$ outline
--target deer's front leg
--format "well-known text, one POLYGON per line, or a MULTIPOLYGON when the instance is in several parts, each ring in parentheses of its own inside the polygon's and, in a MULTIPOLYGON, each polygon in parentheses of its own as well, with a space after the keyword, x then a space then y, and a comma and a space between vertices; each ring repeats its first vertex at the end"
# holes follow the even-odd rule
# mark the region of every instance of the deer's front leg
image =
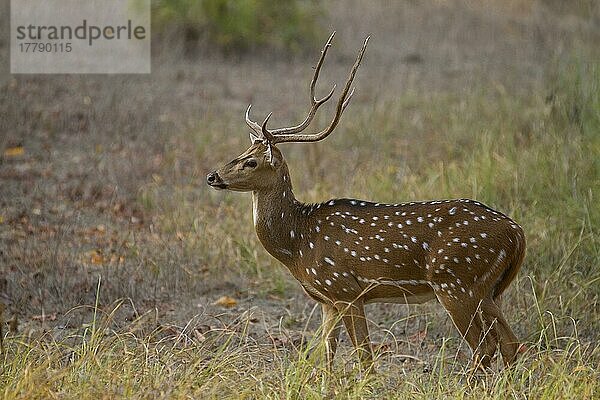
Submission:
POLYGON ((333 369, 333 362, 337 347, 341 326, 340 314, 334 305, 322 303, 322 315, 323 319, 322 330, 323 338, 325 342, 326 350, 327 363, 330 371, 333 369))
POLYGON ((365 369, 373 373, 372 362, 373 358, 371 344, 369 338, 367 322, 365 315, 363 301, 359 299, 349 304, 347 303, 343 304, 341 303, 336 305, 339 311, 343 315, 342 319, 349 335, 358 353, 362 364, 365 369))

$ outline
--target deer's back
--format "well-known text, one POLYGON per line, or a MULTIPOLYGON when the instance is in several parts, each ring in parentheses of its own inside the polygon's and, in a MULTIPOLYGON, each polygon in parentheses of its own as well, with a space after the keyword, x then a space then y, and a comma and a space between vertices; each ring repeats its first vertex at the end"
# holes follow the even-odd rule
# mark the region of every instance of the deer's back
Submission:
POLYGON ((303 212, 306 216, 300 229, 302 235, 290 263, 292 272, 305 288, 309 286, 327 296, 352 297, 368 289, 365 299, 394 298, 390 291, 398 290, 398 297, 414 297, 411 302, 419 302, 432 297, 433 290, 439 289, 472 295, 472 287, 485 281, 487 285, 495 285, 506 267, 524 241, 523 230, 507 216, 476 201, 466 199, 392 204, 373 203, 348 199, 338 199, 319 204, 304 206, 303 212))

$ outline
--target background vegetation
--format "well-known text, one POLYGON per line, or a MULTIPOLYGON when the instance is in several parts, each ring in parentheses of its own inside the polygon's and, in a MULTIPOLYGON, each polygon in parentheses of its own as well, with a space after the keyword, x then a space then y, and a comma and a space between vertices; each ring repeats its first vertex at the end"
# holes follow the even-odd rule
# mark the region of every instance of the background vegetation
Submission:
POLYGON ((152 3, 153 9, 153 22, 159 33, 174 32, 178 40, 182 39, 188 48, 201 47, 204 52, 210 47, 214 47, 229 54, 261 49, 265 50, 295 53, 314 43, 320 33, 319 16, 322 10, 317 2, 310 0, 295 0, 282 2, 273 0, 156 0, 152 3))
MULTIPOLYGON (((440 198, 473 197, 507 213, 524 227, 529 245, 523 269, 503 300, 507 317, 528 348, 514 368, 474 377, 468 370, 469 352, 438 303, 413 306, 372 304, 367 309, 379 370, 377 376, 361 377, 345 335, 333 374, 326 373, 317 352, 307 350, 318 342, 319 311, 288 273, 261 248, 253 230, 249 196, 212 191, 204 185, 204 174, 243 151, 249 143, 242 113, 250 102, 257 118, 274 110, 274 125, 298 120, 306 110, 309 81, 320 43, 307 58, 288 46, 273 46, 267 59, 248 52, 255 44, 238 44, 234 38, 219 42, 220 28, 202 39, 240 57, 235 60, 214 53, 191 56, 185 48, 169 45, 178 37, 165 14, 187 2, 156 2, 156 19, 164 18, 165 30, 158 33, 152 76, 2 76, 0 94, 0 296, 5 306, 0 391, 5 398, 409 398, 525 399, 594 398, 600 390, 600 206, 600 75, 598 6, 584 0, 567 9, 549 1, 414 3, 344 1, 320 3, 316 11, 302 3, 324 40, 331 25, 339 31, 319 86, 319 93, 343 79, 365 34, 374 35, 356 80, 357 94, 336 132, 324 142, 311 145, 283 145, 298 198, 310 202, 345 196, 390 202, 440 198)), ((173 15, 190 15, 189 26, 206 24, 182 7, 173 15)), ((271 39, 262 29, 237 21, 232 29, 255 29, 271 39)), ((239 2, 248 7, 264 7, 270 2, 239 2)), ((199 8, 233 2, 197 2, 199 8)), ((323 110, 317 125, 325 123, 331 108, 323 110)), ((208 8, 197 9, 203 19, 208 8)))

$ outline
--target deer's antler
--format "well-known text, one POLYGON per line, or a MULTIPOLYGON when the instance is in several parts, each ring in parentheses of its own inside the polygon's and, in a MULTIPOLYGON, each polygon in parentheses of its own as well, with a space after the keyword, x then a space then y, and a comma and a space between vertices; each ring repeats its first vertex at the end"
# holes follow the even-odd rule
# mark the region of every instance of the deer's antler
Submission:
POLYGON ((305 119, 298 126, 287 127, 270 130, 266 127, 268 121, 272 113, 268 115, 263 122, 262 126, 250 119, 249 114, 251 104, 247 109, 245 117, 247 125, 258 135, 272 144, 287 142, 314 142, 322 140, 328 136, 335 128, 339 122, 342 114, 348 105, 354 93, 354 89, 350 90, 353 80, 360 65, 370 37, 366 38, 362 47, 351 70, 343 91, 338 101, 334 117, 328 127, 319 132, 306 134, 298 134, 307 128, 314 118, 319 107, 330 99, 335 91, 336 84, 326 96, 321 99, 317 100, 315 96, 315 86, 323 63, 328 50, 331 45, 335 32, 333 32, 323 48, 312 79, 310 85, 311 107, 305 119))

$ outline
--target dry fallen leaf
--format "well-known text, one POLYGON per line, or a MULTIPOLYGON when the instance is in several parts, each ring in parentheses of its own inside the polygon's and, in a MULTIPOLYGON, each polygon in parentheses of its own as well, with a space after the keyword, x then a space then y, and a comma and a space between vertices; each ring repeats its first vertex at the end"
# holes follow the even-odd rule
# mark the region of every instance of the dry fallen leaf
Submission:
POLYGON ((110 263, 113 264, 122 264, 125 260, 124 256, 119 256, 115 254, 112 254, 110 258, 110 263))
POLYGON ((212 304, 217 305, 224 307, 232 307, 236 305, 238 301, 231 297, 227 296, 222 296, 212 304))
POLYGON ((42 322, 47 320, 48 321, 55 321, 57 317, 57 313, 55 312, 56 313, 47 314, 35 315, 30 318, 33 320, 42 321, 42 322))
POLYGON ((12 157, 19 156, 24 154, 24 147, 22 146, 17 146, 13 147, 9 147, 5 149, 4 154, 7 157, 12 157))
POLYGON ((422 343, 425 339, 427 335, 427 330, 425 329, 423 330, 421 330, 409 336, 408 339, 411 343, 422 343))
POLYGON ((94 250, 90 252, 90 260, 92 264, 98 265, 103 264, 105 260, 104 259, 103 255, 98 251, 96 250, 94 250))
POLYGON ((396 343, 387 341, 389 342, 384 342, 377 344, 372 342, 372 346, 377 348, 379 353, 389 352, 393 353, 397 347, 396 343))

